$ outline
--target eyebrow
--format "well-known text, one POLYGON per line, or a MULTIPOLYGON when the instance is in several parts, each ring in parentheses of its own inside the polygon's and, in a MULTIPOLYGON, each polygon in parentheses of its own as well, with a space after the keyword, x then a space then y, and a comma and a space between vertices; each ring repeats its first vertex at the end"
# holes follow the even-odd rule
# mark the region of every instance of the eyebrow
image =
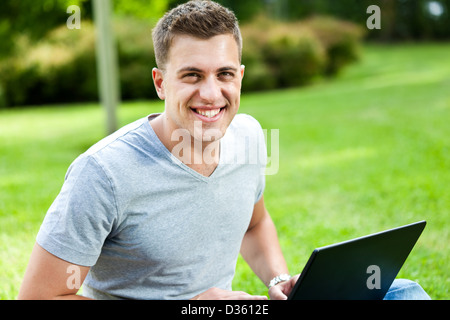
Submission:
POLYGON ((185 67, 180 69, 177 71, 177 75, 178 74, 186 72, 199 72, 199 73, 203 71, 195 67, 185 67))
POLYGON ((239 70, 235 67, 231 66, 226 66, 218 69, 219 72, 228 71, 232 71, 236 72, 239 70))
MULTIPOLYGON (((178 70, 177 73, 178 74, 186 72, 196 72, 200 73, 204 72, 200 69, 195 67, 187 66, 189 67, 184 67, 178 70)), ((217 72, 232 71, 237 72, 237 68, 232 66, 225 66, 218 69, 217 72)))

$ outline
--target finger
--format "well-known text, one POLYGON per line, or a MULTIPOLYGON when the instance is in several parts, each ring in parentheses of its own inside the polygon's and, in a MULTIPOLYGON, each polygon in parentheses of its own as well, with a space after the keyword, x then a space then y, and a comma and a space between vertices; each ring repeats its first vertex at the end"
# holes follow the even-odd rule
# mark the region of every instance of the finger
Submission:
POLYGON ((277 285, 269 289, 269 295, 272 300, 287 300, 287 296, 284 294, 280 285, 277 285))

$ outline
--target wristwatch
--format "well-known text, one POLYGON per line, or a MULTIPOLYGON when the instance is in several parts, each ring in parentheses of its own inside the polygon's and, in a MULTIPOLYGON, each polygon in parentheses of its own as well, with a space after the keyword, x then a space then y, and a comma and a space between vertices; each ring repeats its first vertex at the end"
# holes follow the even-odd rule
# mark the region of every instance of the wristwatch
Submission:
POLYGON ((269 289, 274 286, 281 282, 286 281, 287 281, 292 277, 288 274, 281 274, 273 278, 270 282, 268 286, 268 290, 269 289))

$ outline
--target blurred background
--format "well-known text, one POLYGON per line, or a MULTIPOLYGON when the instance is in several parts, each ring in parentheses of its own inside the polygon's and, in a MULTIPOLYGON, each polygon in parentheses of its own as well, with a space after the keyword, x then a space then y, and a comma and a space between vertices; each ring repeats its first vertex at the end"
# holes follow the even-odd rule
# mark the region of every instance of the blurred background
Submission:
MULTIPOLYGON (((217 1, 234 10, 243 28, 244 40, 244 63, 248 66, 244 83, 244 91, 263 90, 308 84, 318 77, 335 75, 341 68, 357 59, 362 40, 375 42, 444 41, 450 38, 450 0, 248 0, 244 1, 222 0, 217 1), (381 6, 382 29, 367 30, 366 22, 370 15, 365 11, 372 3, 381 6)), ((95 63, 95 32, 91 0, 3 0, 0 4, 0 108, 13 108, 18 106, 62 103, 98 100, 97 81, 95 63), (81 8, 82 29, 67 29, 66 22, 69 16, 66 12, 67 7, 74 4, 81 8)), ((157 98, 151 79, 151 69, 154 65, 151 35, 151 28, 166 10, 184 1, 168 0, 113 0, 114 14, 113 26, 118 48, 120 75, 121 99, 128 100, 157 98)))
MULTIPOLYGON (((266 130, 279 129, 280 141, 267 141, 279 146, 279 172, 266 177, 265 202, 278 229, 281 244, 292 274, 299 273, 314 248, 425 219, 429 224, 399 275, 419 282, 433 299, 450 299, 449 223, 450 216, 450 0, 217 0, 234 11, 239 19, 244 39, 243 62, 246 66, 240 110, 255 117, 266 130), (380 7, 380 29, 371 29, 366 26, 373 14, 366 11, 371 4, 380 7)), ((67 168, 76 157, 110 132, 105 123, 105 112, 99 101, 96 55, 96 32, 92 0, 0 0, 0 299, 14 299, 17 295, 35 238, 46 212, 61 188, 67 168), (67 8, 72 5, 80 6, 81 29, 69 29, 67 8)), ((167 10, 184 1, 164 0, 111 0, 113 10, 111 26, 116 42, 120 97, 115 127, 119 127, 152 113, 164 111, 164 103, 157 99, 151 77, 151 70, 155 65, 151 35, 152 27, 167 10)), ((239 257, 233 288, 255 294, 266 294, 267 289, 239 257)))

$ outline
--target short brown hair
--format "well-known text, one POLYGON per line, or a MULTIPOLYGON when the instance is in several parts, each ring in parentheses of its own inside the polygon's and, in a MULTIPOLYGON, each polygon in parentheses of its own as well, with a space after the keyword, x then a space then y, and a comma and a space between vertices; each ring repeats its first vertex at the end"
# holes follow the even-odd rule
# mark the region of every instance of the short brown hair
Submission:
POLYGON ((156 61, 158 68, 164 69, 169 53, 171 43, 175 35, 188 35, 202 39, 208 39, 216 35, 229 34, 233 35, 238 46, 239 54, 239 59, 241 59, 242 53, 242 38, 237 19, 233 12, 217 3, 212 1, 203 1, 193 0, 183 4, 179 5, 165 14, 159 21, 153 31, 153 39, 156 61))

